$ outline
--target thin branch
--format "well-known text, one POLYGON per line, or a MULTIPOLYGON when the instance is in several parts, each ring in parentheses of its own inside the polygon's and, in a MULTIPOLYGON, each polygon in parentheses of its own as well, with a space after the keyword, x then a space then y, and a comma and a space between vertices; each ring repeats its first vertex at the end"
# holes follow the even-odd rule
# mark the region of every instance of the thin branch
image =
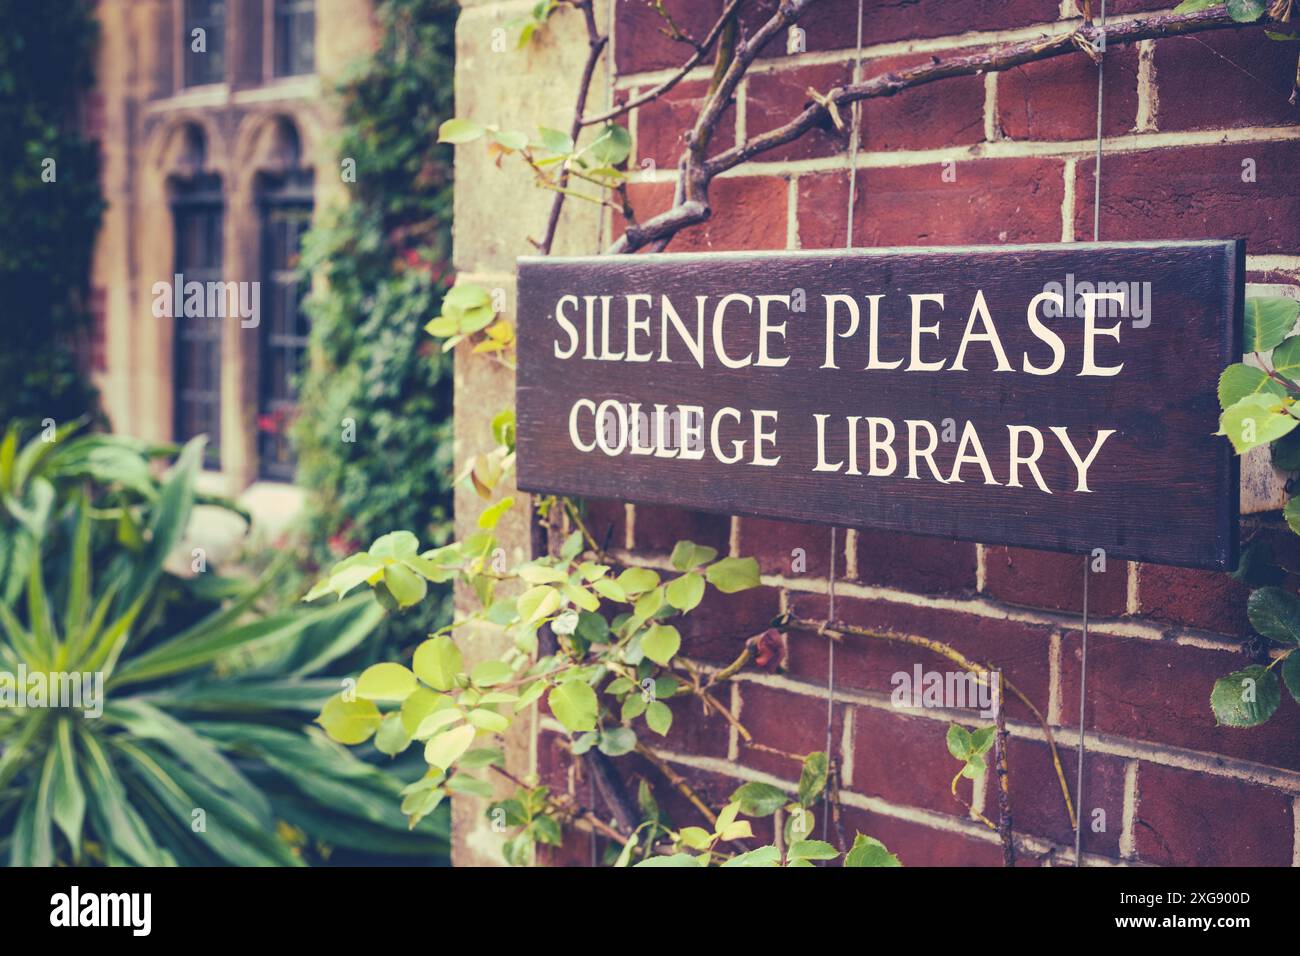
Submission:
MULTIPOLYGON (((575 144, 583 128, 582 120, 597 64, 607 45, 608 38, 600 34, 595 20, 594 0, 581 0, 572 4, 583 13, 588 37, 588 53, 581 78, 570 131, 571 139, 575 144)), ((569 172, 567 168, 561 170, 558 184, 560 188, 554 196, 543 240, 537 245, 540 255, 549 255, 555 238, 566 196, 565 189, 568 183, 569 172)))
POLYGON ((744 0, 729 0, 720 17, 703 40, 697 47, 695 53, 670 77, 656 86, 618 106, 601 113, 586 117, 581 120, 582 127, 609 121, 658 98, 678 85, 707 55, 728 23, 733 21, 734 17, 744 0))

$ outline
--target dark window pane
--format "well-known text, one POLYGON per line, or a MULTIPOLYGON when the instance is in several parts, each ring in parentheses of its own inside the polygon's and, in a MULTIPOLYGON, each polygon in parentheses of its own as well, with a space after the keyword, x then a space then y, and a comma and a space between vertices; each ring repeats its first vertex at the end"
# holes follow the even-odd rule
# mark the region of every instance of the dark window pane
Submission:
POLYGON ((314 71, 314 0, 275 0, 275 75, 282 76, 309 74, 314 71))
POLYGON ((312 176, 307 170, 280 176, 264 176, 260 184, 262 225, 261 335, 258 402, 259 468, 262 477, 277 480, 293 481, 296 462, 288 434, 296 409, 296 384, 306 355, 309 323, 301 304, 308 285, 296 273, 300 240, 309 226, 312 213, 312 176))
POLYGON ((225 82, 224 40, 225 22, 225 0, 185 0, 182 38, 182 59, 184 70, 184 85, 189 86, 225 82), (201 40, 197 38, 195 31, 202 31, 201 40))
POLYGON ((221 281, 221 242, 222 208, 219 178, 212 176, 201 176, 175 185, 173 204, 175 243, 175 272, 183 276, 180 296, 173 304, 174 342, 173 376, 174 440, 183 442, 203 433, 208 437, 204 464, 217 469, 220 465, 220 391, 222 318, 208 314, 206 291, 201 315, 185 315, 184 285, 194 282, 205 284, 221 281))

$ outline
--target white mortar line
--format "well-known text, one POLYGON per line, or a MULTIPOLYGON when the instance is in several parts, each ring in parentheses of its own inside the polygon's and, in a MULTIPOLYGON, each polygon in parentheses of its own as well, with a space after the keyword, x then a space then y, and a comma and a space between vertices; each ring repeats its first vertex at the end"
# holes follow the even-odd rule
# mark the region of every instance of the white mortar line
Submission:
POLYGON ((798 185, 799 179, 798 175, 790 175, 787 181, 787 209, 786 246, 787 250, 796 250, 800 248, 800 240, 798 226, 798 185))
POLYGON ((1139 131, 1156 131, 1158 127, 1158 116, 1159 98, 1154 59, 1155 47, 1155 40, 1146 40, 1138 43, 1137 106, 1135 128, 1139 131))
POLYGON ((854 760, 855 712, 853 708, 842 708, 842 733, 840 747, 840 781, 844 790, 851 790, 853 784, 854 760))
POLYGON ((993 71, 984 75, 984 135, 986 141, 991 142, 999 140, 998 107, 997 97, 998 89, 998 74, 993 71))
POLYGON ((1066 159, 1063 168, 1063 191, 1061 207, 1061 242, 1066 243, 1075 241, 1074 231, 1076 210, 1076 186, 1078 157, 1071 157, 1066 159))
POLYGON ((841 578, 855 579, 859 576, 858 557, 858 529, 845 529, 844 573, 841 578))
POLYGON ((1135 833, 1135 824, 1139 797, 1138 784, 1139 764, 1138 760, 1131 760, 1126 764, 1124 785, 1123 808, 1119 846, 1120 856, 1125 859, 1131 859, 1136 856, 1135 833))
POLYGON ((1054 630, 1049 639, 1049 687, 1047 707, 1045 713, 1049 725, 1059 725, 1062 721, 1061 682, 1062 646, 1062 636, 1060 632, 1054 630))

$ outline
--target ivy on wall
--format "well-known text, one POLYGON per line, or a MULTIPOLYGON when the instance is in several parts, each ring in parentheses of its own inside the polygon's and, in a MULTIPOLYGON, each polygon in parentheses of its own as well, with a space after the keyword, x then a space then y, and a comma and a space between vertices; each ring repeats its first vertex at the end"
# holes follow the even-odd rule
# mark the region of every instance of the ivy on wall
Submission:
POLYGON ((62 422, 88 413, 96 404, 94 391, 81 372, 74 346, 89 324, 84 299, 94 240, 104 206, 99 186, 97 146, 74 128, 79 102, 92 83, 97 29, 89 4, 81 0, 48 0, 36 17, 22 0, 0 0, 0 116, 0 224, 0 320, 3 324, 4 346, 0 350, 0 420, 38 423, 47 417, 62 422))
MULTIPOLYGON (((293 432, 300 454, 299 483, 312 491, 306 530, 322 564, 339 559, 394 525, 415 529, 424 540, 443 541, 450 533, 452 363, 422 331, 450 283, 450 226, 452 210, 452 152, 436 143, 438 125, 453 112, 454 23, 459 8, 455 0, 385 0, 379 5, 380 47, 341 84, 343 131, 338 144, 339 175, 349 191, 348 204, 327 213, 305 239, 302 269, 325 280, 306 302, 312 319, 312 363, 301 386, 301 414, 293 432)), ((433 602, 420 621, 403 622, 403 629, 417 635, 448 613, 447 602, 433 602)))

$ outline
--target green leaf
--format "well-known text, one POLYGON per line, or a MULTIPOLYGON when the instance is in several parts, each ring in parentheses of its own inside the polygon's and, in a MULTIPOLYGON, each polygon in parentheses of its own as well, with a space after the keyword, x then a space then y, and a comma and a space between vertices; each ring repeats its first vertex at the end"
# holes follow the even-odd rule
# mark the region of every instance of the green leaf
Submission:
POLYGON ((509 664, 501 660, 485 660, 476 665, 470 673, 471 681, 478 687, 488 687, 508 681, 513 675, 513 670, 509 664))
MULTIPOLYGON (((1286 394, 1286 389, 1278 382, 1269 377, 1262 369, 1241 363, 1229 365, 1220 376, 1218 388, 1218 395, 1221 408, 1226 410, 1246 396, 1259 393, 1267 393, 1281 397, 1286 394)), ((1300 341, 1300 338, 1287 341, 1300 341)))
POLYGON ((775 867, 780 865, 780 854, 775 846, 769 845, 736 855, 722 863, 722 867, 775 867))
POLYGON ((1247 603, 1247 614, 1252 626, 1258 633, 1279 643, 1293 646, 1300 643, 1300 597, 1279 587, 1263 587, 1252 592, 1247 603))
POLYGON ((1281 666, 1282 679, 1294 699, 1300 703, 1300 652, 1291 652, 1286 658, 1281 666))
POLYGON ((384 584, 400 608, 410 607, 422 601, 427 593, 428 583, 426 579, 403 564, 389 564, 384 569, 384 584))
POLYGON ((635 750, 636 744, 636 734, 631 728, 623 727, 615 727, 605 731, 599 735, 598 746, 599 750, 606 755, 611 757, 620 756, 635 750))
POLYGON ((667 585, 666 596, 669 604, 683 612, 689 612, 699 605, 705 592, 706 585, 704 577, 695 572, 689 572, 675 579, 667 585))
MULTIPOLYGON (((705 866, 704 861, 690 854, 683 853, 655 856, 634 864, 633 868, 693 867, 705 866)), ((736 857, 727 862, 731 864, 738 865, 748 865, 746 864, 735 864, 735 860, 741 857, 736 857)))
POLYGON ((1276 440, 1292 431, 1300 422, 1286 411, 1287 403, 1276 395, 1254 394, 1241 399, 1221 414, 1219 435, 1227 436, 1239 454, 1276 440))
POLYGON ((567 155, 573 152, 574 146, 572 138, 565 132, 545 127, 540 127, 537 145, 544 150, 556 154, 567 155))
POLYGON ((419 679, 436 690, 447 691, 453 689, 456 684, 455 678, 462 670, 462 655, 450 637, 444 635, 423 642, 416 649, 413 660, 413 670, 419 679))
POLYGON ((789 795, 776 787, 762 782, 749 782, 736 789, 730 797, 730 802, 739 803, 741 813, 753 817, 765 817, 773 814, 789 802, 789 795))
POLYGON ((657 624, 653 626, 642 636, 641 647, 644 655, 660 665, 666 665, 678 651, 681 645, 681 636, 677 629, 670 625, 657 624))
POLYGON ((631 144, 630 135, 626 129, 616 124, 608 124, 583 152, 584 155, 589 155, 597 165, 612 167, 618 166, 625 162, 630 152, 631 144))
POLYGON ((660 701, 653 701, 647 707, 645 713, 645 720, 648 727, 661 736, 666 736, 670 730, 673 718, 672 710, 665 704, 660 701))
POLYGON ((501 517, 513 507, 515 500, 513 496, 508 496, 495 503, 483 511, 480 515, 477 522, 479 527, 486 530, 495 529, 501 517))
POLYGON ((444 143, 461 144, 471 142, 482 137, 486 131, 484 127, 471 120, 460 118, 452 118, 443 122, 439 128, 438 143, 444 143))
POLYGON ((571 732, 591 731, 595 729, 598 707, 596 694, 589 685, 578 679, 571 679, 554 687, 548 695, 547 701, 551 711, 564 727, 571 732))
POLYGON ((1227 9, 1232 18, 1238 22, 1255 22, 1263 16, 1268 6, 1268 0, 1227 0, 1227 9))
POLYGON ((356 696, 363 699, 377 701, 404 701, 417 687, 416 675, 401 664, 386 662, 373 665, 361 673, 356 686, 356 696))
POLYGON ((791 845, 787 857, 788 861, 803 860, 830 860, 837 859, 840 855, 838 851, 828 843, 818 840, 802 840, 791 845))
POLYGON ((957 724, 951 724, 947 730, 946 741, 949 752, 957 760, 966 761, 973 751, 972 739, 969 731, 957 724))
POLYGON ((82 830, 86 807, 86 796, 79 777, 77 755, 73 744, 71 720, 59 718, 54 741, 54 767, 52 779, 51 811, 53 821, 65 835, 76 856, 80 859, 82 830))
POLYGON ((687 540, 676 542, 670 560, 674 568, 679 571, 685 572, 712 561, 716 558, 718 552, 715 548, 699 545, 687 540))
POLYGON ((1268 720, 1279 706, 1281 698, 1280 684, 1277 675, 1260 665, 1252 665, 1216 681, 1211 693, 1211 705, 1219 724, 1224 726, 1246 728, 1257 726, 1268 720))
POLYGON ((1296 534, 1300 534, 1300 497, 1292 497, 1288 502, 1284 509, 1283 514, 1286 521, 1291 530, 1296 534))
POLYGON ((505 130, 492 131, 492 138, 500 145, 508 149, 518 151, 528 148, 529 140, 527 134, 521 131, 505 130))
POLYGON ((990 749, 994 742, 997 730, 994 725, 974 730, 970 735, 972 755, 983 755, 990 749))
POLYGON ((1202 11, 1219 5, 1224 0, 1184 0, 1174 9, 1173 13, 1189 13, 1202 11))
MULTIPOLYGON (((1271 363, 1274 370, 1292 382, 1296 382, 1300 377, 1300 336, 1290 336, 1274 349, 1271 358, 1271 363)), ((1280 383, 1273 383, 1278 384, 1281 389, 1280 383)))
POLYGON ((1272 461, 1277 468, 1289 471, 1300 471, 1300 430, 1296 430, 1274 442, 1272 446, 1272 461))
POLYGON ((1244 349, 1245 353, 1266 352, 1278 346, 1295 327, 1297 318, 1300 314, 1300 300, 1282 297, 1247 297, 1245 305, 1244 338, 1244 349))
POLYGON ((651 569, 643 568, 628 568, 619 575, 615 582, 621 589, 626 598, 632 598, 642 593, 653 589, 658 586, 660 579, 658 573, 651 569))
POLYGON ((468 712, 466 716, 467 721, 476 728, 493 733, 501 733, 508 729, 511 721, 503 715, 487 708, 478 708, 468 712))
POLYGON ((341 695, 336 695, 327 702, 316 722, 323 728, 328 736, 339 743, 350 745, 363 743, 376 732, 382 720, 382 716, 374 702, 367 700, 346 701, 341 695))
POLYGON ((400 714, 392 713, 385 717, 375 735, 374 745, 376 749, 388 756, 395 756, 401 753, 410 745, 412 738, 403 724, 400 714))
POLYGON ((562 599, 560 591, 553 587, 544 585, 531 588, 523 593, 517 601, 518 614, 525 625, 532 625, 539 622, 559 609, 562 599))
POLYGON ((468 723, 445 731, 431 738, 426 745, 424 755, 427 763, 444 771, 448 770, 463 753, 468 749, 476 734, 476 729, 468 723))
POLYGON ((820 796, 826 785, 828 777, 829 766, 827 754, 823 752, 813 752, 806 756, 802 765, 797 794, 798 803, 803 807, 809 807, 820 796))
POLYGON ((760 583, 758 562, 752 558, 736 558, 728 557, 718 561, 707 568, 706 577, 713 586, 723 593, 733 593, 757 587, 760 583))
POLYGON ((901 867, 902 865, 897 856, 889 852, 883 843, 873 838, 859 833, 855 838, 853 845, 846 856, 843 865, 847 867, 901 867))
POLYGON ((419 543, 417 537, 410 531, 400 530, 383 535, 375 540, 367 552, 373 557, 390 558, 402 558, 416 555, 419 549, 419 543))

